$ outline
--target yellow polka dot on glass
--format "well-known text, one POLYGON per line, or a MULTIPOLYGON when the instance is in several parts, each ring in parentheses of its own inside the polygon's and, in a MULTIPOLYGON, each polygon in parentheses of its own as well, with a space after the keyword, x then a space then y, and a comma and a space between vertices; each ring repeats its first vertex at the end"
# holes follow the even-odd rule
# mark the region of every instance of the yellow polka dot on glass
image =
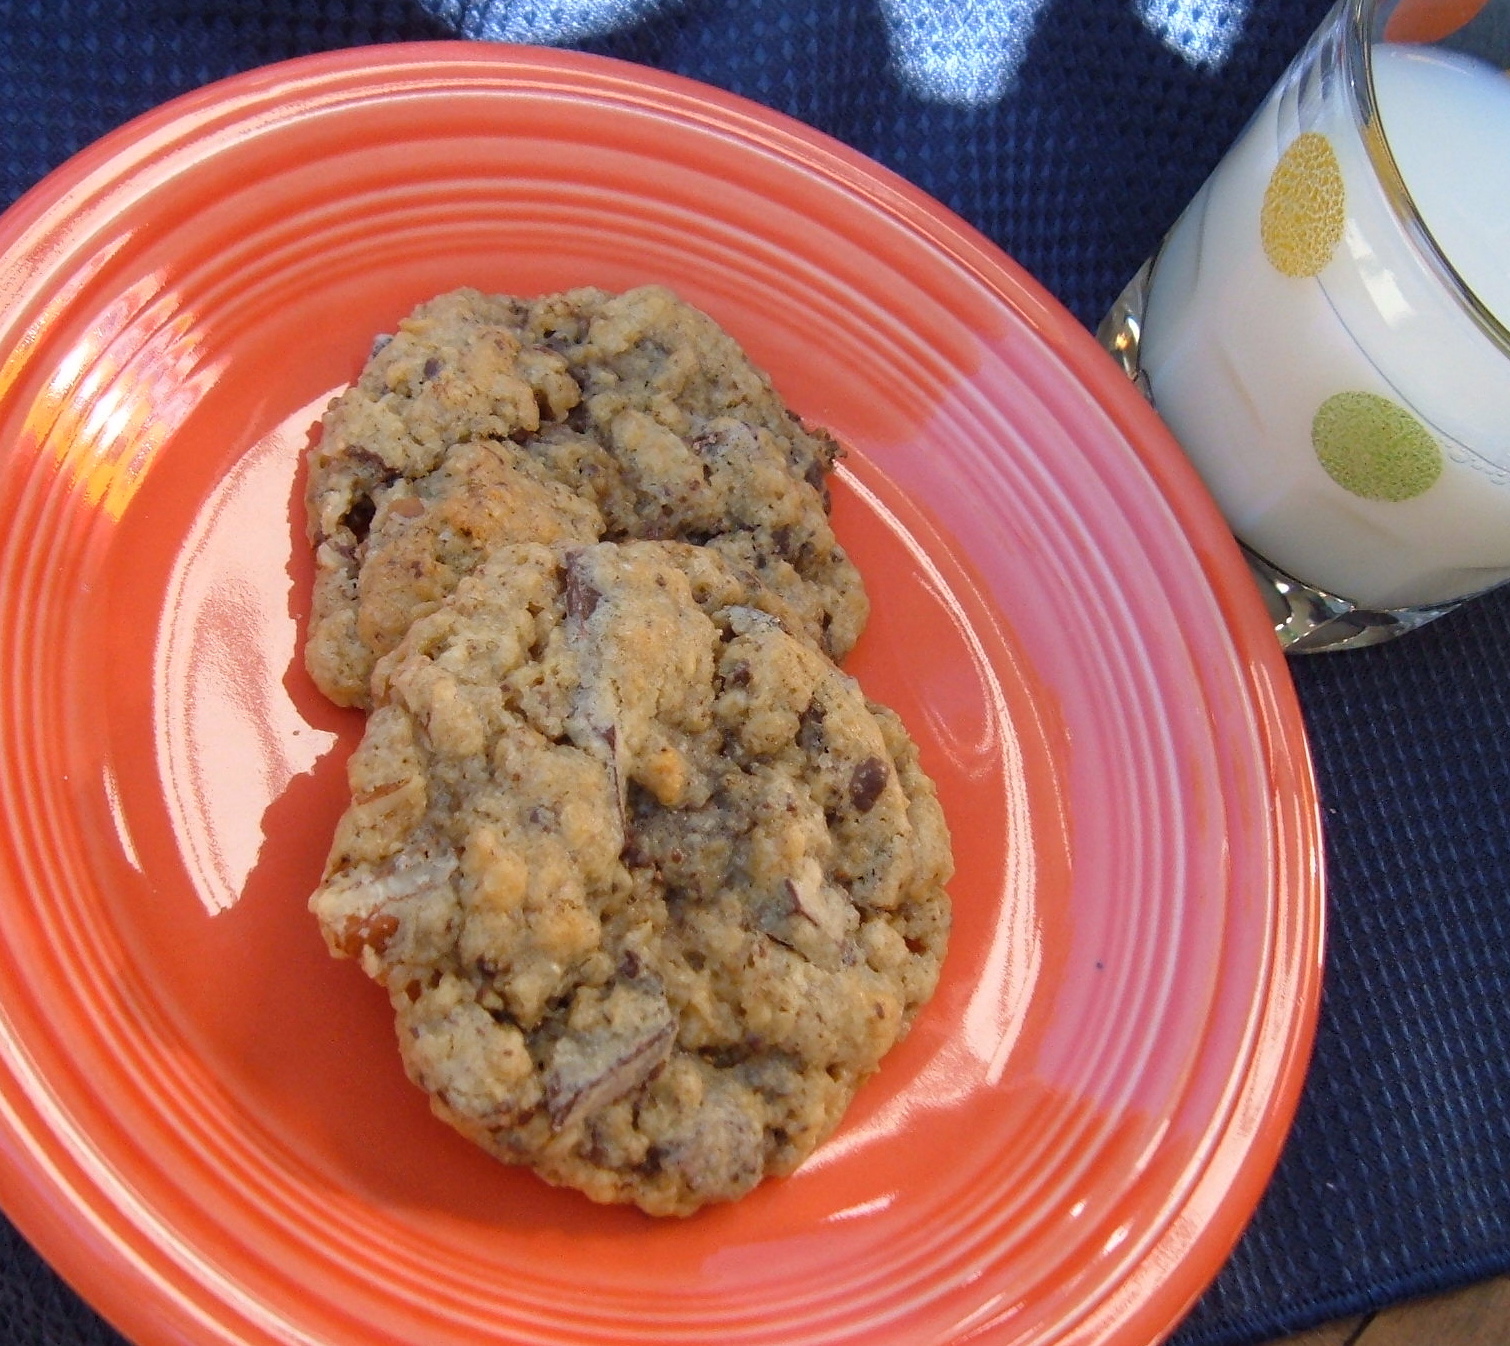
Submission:
POLYGON ((1279 272, 1292 277, 1313 277, 1327 265, 1342 238, 1345 221, 1345 188, 1338 159, 1325 135, 1308 130, 1296 137, 1282 154, 1266 186, 1260 214, 1260 235, 1266 257, 1279 272))
POLYGON ((1298 651, 1368 645, 1421 625, 1467 597, 1510 580, 1510 191, 1510 0, 1459 5, 1450 23, 1438 0, 1342 0, 1104 321, 1099 335, 1146 391, 1203 477, 1252 562, 1286 647, 1298 651))

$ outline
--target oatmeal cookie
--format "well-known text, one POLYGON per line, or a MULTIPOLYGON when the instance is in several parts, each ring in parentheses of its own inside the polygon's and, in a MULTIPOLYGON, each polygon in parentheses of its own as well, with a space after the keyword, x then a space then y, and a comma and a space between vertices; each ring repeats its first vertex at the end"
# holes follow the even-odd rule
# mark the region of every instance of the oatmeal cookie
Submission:
POLYGON ((766 1175, 788 1173, 813 1150, 934 990, 949 928, 949 839, 934 792, 898 719, 769 613, 748 605, 734 567, 703 546, 646 541, 588 546, 524 544, 499 547, 376 664, 376 709, 348 769, 352 795, 312 905, 333 954, 352 957, 390 992, 404 1064, 439 1116, 497 1156, 606 1202, 630 1202, 653 1214, 681 1214, 746 1193, 766 1175))
POLYGON ((332 403, 309 459, 307 527, 316 549, 316 586, 305 660, 320 690, 340 704, 369 706, 371 666, 397 643, 412 618, 430 608, 495 548, 510 543, 642 539, 679 540, 709 547, 737 569, 749 592, 770 591, 791 631, 837 659, 854 645, 869 611, 862 582, 829 526, 826 481, 839 450, 829 435, 809 430, 785 408, 765 378, 711 319, 658 286, 618 294, 585 288, 528 301, 459 289, 420 306, 374 354, 355 385, 332 403))

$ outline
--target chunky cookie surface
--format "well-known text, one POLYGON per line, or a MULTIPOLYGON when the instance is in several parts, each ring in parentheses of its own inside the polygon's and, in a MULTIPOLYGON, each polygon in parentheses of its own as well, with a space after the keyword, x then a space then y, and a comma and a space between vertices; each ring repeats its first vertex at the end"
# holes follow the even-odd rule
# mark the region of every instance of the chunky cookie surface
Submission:
POLYGON ((935 986, 949 928, 949 840, 935 794, 899 721, 771 612, 752 605, 739 566, 704 545, 650 541, 587 545, 563 539, 500 544, 416 617, 374 668, 375 711, 349 769, 352 798, 312 905, 333 953, 354 958, 391 994, 405 1066, 440 1116, 493 1153, 601 1201, 630 1202, 653 1214, 680 1214, 745 1193, 766 1175, 788 1173, 833 1129, 856 1089, 906 1031, 935 986))
POLYGON ((869 612, 863 584, 829 526, 826 480, 839 450, 830 437, 803 427, 733 340, 709 318, 658 286, 616 294, 588 288, 527 300, 457 290, 420 306, 374 354, 355 385, 332 403, 308 463, 307 522, 316 551, 316 585, 305 660, 319 688, 341 705, 369 706, 373 663, 394 647, 411 620, 431 609, 495 549, 512 543, 644 539, 685 541, 708 547, 735 568, 749 592, 767 591, 791 632, 837 659, 853 646, 869 612))

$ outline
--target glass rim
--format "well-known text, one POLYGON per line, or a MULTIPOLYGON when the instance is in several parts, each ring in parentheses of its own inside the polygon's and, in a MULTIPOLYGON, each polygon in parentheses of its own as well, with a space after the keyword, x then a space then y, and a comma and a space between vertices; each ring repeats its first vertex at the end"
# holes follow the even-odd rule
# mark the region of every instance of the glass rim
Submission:
POLYGON ((1458 305, 1503 354, 1510 358, 1510 330, 1478 297, 1446 255, 1422 217, 1394 158, 1379 114, 1373 76, 1372 46, 1383 37, 1376 34, 1380 12, 1388 7, 1388 0, 1340 0, 1346 80, 1354 99, 1360 133, 1379 182, 1407 237, 1455 299, 1458 305))

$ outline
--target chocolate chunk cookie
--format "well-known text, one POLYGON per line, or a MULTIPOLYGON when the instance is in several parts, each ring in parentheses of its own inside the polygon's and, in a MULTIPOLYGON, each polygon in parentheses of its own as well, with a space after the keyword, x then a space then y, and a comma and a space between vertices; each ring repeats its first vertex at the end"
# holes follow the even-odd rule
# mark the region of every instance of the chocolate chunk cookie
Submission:
POLYGON ((852 647, 869 613, 862 582, 829 526, 826 481, 839 450, 830 436, 804 428, 727 333, 664 288, 647 287, 618 295, 586 288, 527 301, 461 289, 420 306, 374 354, 355 385, 332 403, 309 461, 308 528, 316 550, 316 585, 305 660, 318 687, 339 704, 368 706, 373 662, 393 648, 414 616, 429 610, 497 547, 514 543, 640 539, 677 540, 706 546, 730 563, 749 592, 768 591, 791 632, 837 659, 852 647))
POLYGON ((771 612, 752 605, 737 566, 706 546, 650 541, 586 545, 501 544, 420 614, 373 671, 374 713, 349 769, 352 798, 311 905, 333 953, 354 958, 390 992, 404 1064, 440 1116, 496 1155, 605 1202, 630 1202, 653 1214, 681 1214, 746 1193, 766 1175, 790 1173, 836 1125, 855 1091, 907 1029, 935 986, 949 926, 950 843, 935 793, 899 720, 771 612))

